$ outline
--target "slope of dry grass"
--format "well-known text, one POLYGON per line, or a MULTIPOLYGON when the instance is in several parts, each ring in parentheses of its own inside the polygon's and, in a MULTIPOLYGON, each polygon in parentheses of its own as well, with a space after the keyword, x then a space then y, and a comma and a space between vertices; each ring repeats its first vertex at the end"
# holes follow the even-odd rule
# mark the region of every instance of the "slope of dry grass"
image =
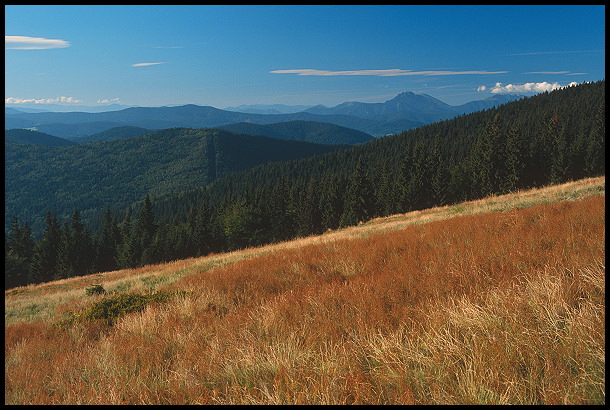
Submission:
POLYGON ((5 402, 9 404, 526 404, 605 404, 605 178, 599 178, 381 219, 349 229, 265 247, 13 289, 5 292, 5 402), (127 314, 111 325, 101 320, 77 320, 66 326, 55 326, 67 317, 81 313, 110 295, 86 296, 84 288, 96 282, 115 294, 161 290, 185 290, 167 303, 152 304, 140 312, 127 314))

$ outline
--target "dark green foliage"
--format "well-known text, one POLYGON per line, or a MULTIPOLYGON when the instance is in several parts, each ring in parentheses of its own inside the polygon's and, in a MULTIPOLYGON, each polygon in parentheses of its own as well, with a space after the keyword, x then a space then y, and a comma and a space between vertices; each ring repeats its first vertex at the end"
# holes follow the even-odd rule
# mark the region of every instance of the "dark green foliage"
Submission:
POLYGON ((372 136, 363 132, 348 128, 328 123, 308 121, 292 121, 265 125, 249 123, 239 123, 220 126, 219 128, 233 132, 242 134, 272 136, 271 137, 294 140, 310 142, 321 144, 337 144, 342 145, 360 144, 372 140, 372 136))
POLYGON ((102 230, 96 242, 95 269, 101 271, 108 271, 115 270, 118 266, 116 261, 117 259, 117 248, 120 238, 120 233, 115 219, 110 209, 107 208, 104 215, 102 230))
MULTIPOLYGON (((290 160, 338 150, 343 146, 317 144, 258 136, 236 134, 219 129, 190 129, 183 128, 161 130, 142 136, 53 148, 35 145, 27 145, 5 142, 5 219, 15 215, 22 219, 26 216, 37 238, 44 224, 44 213, 47 208, 53 209, 60 218, 70 216, 74 209, 78 208, 84 221, 89 221, 98 213, 102 215, 107 206, 116 209, 127 206, 142 199, 147 194, 158 196, 176 193, 205 185, 222 176, 271 161, 290 160)), ((4 231, 8 229, 8 220, 4 231)))
POLYGON ((34 248, 34 253, 32 259, 32 268, 29 283, 36 283, 49 281, 56 277, 59 257, 59 245, 61 242, 61 233, 59 224, 56 216, 48 210, 45 217, 45 227, 44 227, 41 240, 37 242, 34 248))
POLYGON ((116 294, 106 297, 95 303, 89 308, 79 314, 75 314, 70 317, 59 322, 59 326, 67 326, 80 321, 100 320, 111 326, 121 317, 127 314, 144 310, 149 305, 155 303, 163 303, 175 296, 184 294, 184 292, 168 291, 159 290, 153 293, 122 293, 116 294))
POLYGON ((132 126, 122 126, 120 127, 116 127, 97 133, 82 137, 74 138, 73 141, 80 144, 81 143, 100 141, 108 141, 121 138, 128 138, 147 134, 152 132, 152 130, 144 128, 132 126))
POLYGON ((375 215, 373 206, 374 202, 373 189, 368 173, 364 168, 362 162, 362 157, 359 157, 357 161, 345 194, 343 210, 339 223, 341 227, 354 225, 367 220, 375 215))
POLYGON ((28 223, 26 222, 21 227, 17 217, 13 217, 8 237, 5 236, 5 289, 25 285, 31 282, 32 266, 32 258, 34 251, 35 243, 28 223))
POLYGON ((87 297, 88 296, 90 296, 99 294, 103 294, 107 293, 102 284, 94 284, 89 286, 85 289, 87 297))
POLYGON ((41 132, 24 129, 11 129, 9 130, 5 130, 5 141, 9 141, 21 144, 25 144, 38 145, 52 147, 75 145, 77 143, 65 139, 41 132))

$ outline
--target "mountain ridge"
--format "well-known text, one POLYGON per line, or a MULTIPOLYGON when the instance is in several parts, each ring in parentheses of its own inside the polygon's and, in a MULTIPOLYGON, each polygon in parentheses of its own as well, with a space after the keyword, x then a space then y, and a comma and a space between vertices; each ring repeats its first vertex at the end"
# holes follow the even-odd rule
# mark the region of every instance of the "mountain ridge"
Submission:
POLYGON ((18 128, 32 128, 64 138, 73 138, 85 135, 78 128, 86 127, 89 134, 105 131, 110 128, 121 126, 134 126, 151 129, 173 128, 177 127, 206 128, 216 127, 233 123, 248 122, 258 124, 266 124, 299 120, 330 123, 368 133, 376 137, 399 132, 466 113, 472 109, 485 109, 497 105, 496 100, 479 100, 478 104, 464 105, 456 108, 428 95, 405 92, 383 103, 346 102, 331 108, 315 106, 301 112, 276 114, 259 114, 229 111, 207 106, 188 104, 179 106, 147 107, 131 107, 120 110, 95 113, 87 112, 55 112, 25 113, 5 112, 5 129, 18 128))

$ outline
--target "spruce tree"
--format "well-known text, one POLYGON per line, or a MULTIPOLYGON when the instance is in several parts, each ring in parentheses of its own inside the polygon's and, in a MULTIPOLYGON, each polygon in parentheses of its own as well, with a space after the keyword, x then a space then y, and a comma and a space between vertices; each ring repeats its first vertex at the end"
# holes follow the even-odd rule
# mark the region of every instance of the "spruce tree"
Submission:
POLYGON ((112 214, 110 208, 106 208, 101 233, 97 242, 96 253, 96 263, 95 261, 96 270, 104 272, 114 270, 118 267, 116 260, 117 254, 118 230, 116 225, 116 221, 112 214))
POLYGON ((51 213, 49 209, 45 216, 45 227, 43 228, 42 237, 40 241, 36 243, 34 250, 32 269, 32 275, 30 279, 30 283, 35 283, 51 281, 55 277, 57 272, 58 250, 58 246, 61 240, 60 227, 56 215, 51 213))
POLYGON ((522 159, 523 151, 523 142, 520 134, 516 129, 512 128, 508 131, 506 140, 503 161, 503 171, 499 183, 499 193, 507 193, 514 190, 518 187, 521 180, 524 164, 522 159))
POLYGON ((116 259, 117 266, 122 269, 127 268, 132 268, 137 266, 136 259, 138 255, 138 248, 135 239, 129 211, 126 211, 120 229, 120 239, 117 244, 116 259))
POLYGON ((321 230, 335 229, 339 226, 339 222, 341 205, 339 194, 340 188, 338 178, 332 174, 327 174, 322 179, 320 185, 319 207, 320 211, 321 225, 321 230))
POLYGON ((147 194, 145 198, 143 207, 139 215, 136 226, 136 243, 139 252, 136 254, 138 267, 155 262, 156 258, 153 240, 157 228, 151 200, 149 195, 147 194))
POLYGON ((21 228, 18 217, 14 216, 11 222, 8 238, 5 235, 5 289, 28 284, 30 282, 32 259, 35 243, 32 237, 31 230, 27 222, 21 228))
POLYGON ((341 227, 355 225, 368 219, 373 216, 373 192, 371 184, 368 177, 368 173, 364 169, 362 157, 359 157, 356 164, 353 172, 345 195, 343 212, 339 223, 341 227))

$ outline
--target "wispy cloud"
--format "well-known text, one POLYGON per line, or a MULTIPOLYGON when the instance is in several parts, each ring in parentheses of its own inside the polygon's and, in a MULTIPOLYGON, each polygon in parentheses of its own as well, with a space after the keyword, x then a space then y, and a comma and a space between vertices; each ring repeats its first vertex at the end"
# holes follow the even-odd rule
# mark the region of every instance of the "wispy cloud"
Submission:
POLYGON ((29 98, 23 99, 25 98, 19 98, 11 97, 5 98, 5 104, 15 104, 32 103, 41 104, 64 103, 78 103, 81 101, 73 97, 68 97, 63 96, 55 98, 43 98, 39 99, 29 98))
POLYGON ((155 65, 166 64, 166 62, 149 62, 147 63, 137 63, 130 65, 133 67, 140 67, 151 66, 155 65))
MULTIPOLYGON (((492 93, 538 93, 547 91, 551 91, 571 86, 577 85, 577 82, 572 82, 567 85, 560 85, 559 83, 539 82, 538 83, 530 82, 531 83, 517 84, 508 84, 504 85, 501 83, 496 83, 495 86, 488 90, 492 93)), ((486 91, 487 87, 483 85, 476 89, 478 91, 486 91)))
POLYGON ((506 73, 509 71, 486 71, 484 70, 470 71, 432 70, 420 71, 397 69, 362 70, 339 71, 335 71, 311 69, 288 69, 284 70, 274 70, 269 73, 276 74, 295 74, 305 76, 418 76, 416 75, 425 76, 463 75, 477 75, 500 74, 506 73))
POLYGON ((69 47, 70 43, 67 41, 59 39, 51 39, 23 36, 5 36, 5 49, 32 50, 46 49, 63 48, 69 47))

